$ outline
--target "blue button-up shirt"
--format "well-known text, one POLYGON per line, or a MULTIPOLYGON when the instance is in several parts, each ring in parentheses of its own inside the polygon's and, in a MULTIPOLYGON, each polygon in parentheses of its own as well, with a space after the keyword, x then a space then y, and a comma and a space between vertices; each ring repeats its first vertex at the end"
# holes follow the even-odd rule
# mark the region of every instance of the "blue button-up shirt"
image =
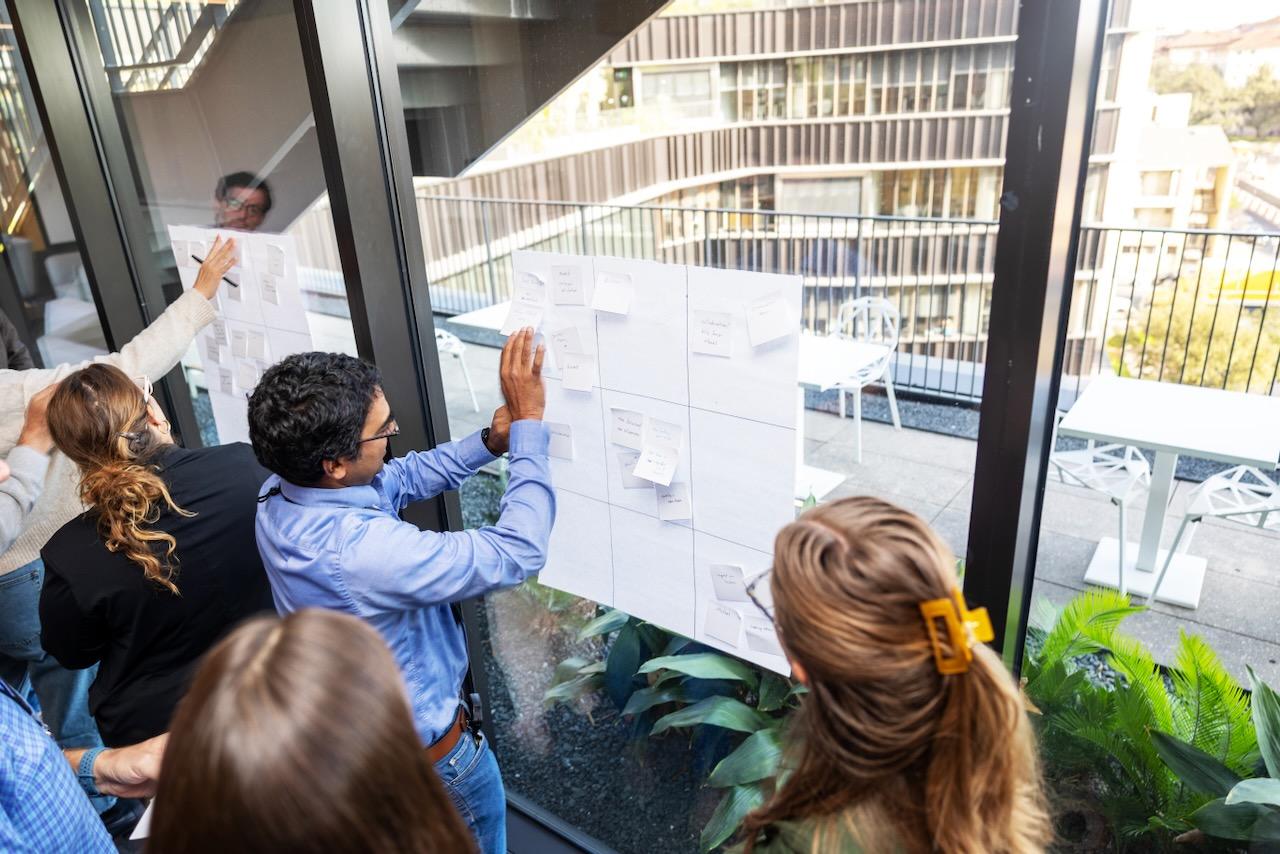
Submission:
POLYGON ((547 453, 549 435, 544 423, 520 420, 511 426, 509 483, 500 505, 500 518, 494 526, 458 532, 425 532, 397 515, 408 504, 455 488, 493 458, 477 433, 427 452, 418 452, 390 461, 369 485, 333 489, 300 487, 273 475, 263 486, 264 494, 280 489, 259 505, 256 523, 257 542, 279 612, 287 613, 306 607, 319 607, 356 614, 378 629, 392 650, 406 682, 419 736, 428 745, 446 733, 456 714, 468 659, 464 636, 448 604, 496 589, 517 584, 543 567, 555 510, 547 453))
POLYGON ((59 748, 37 720, 31 708, 4 681, 0 679, 0 852, 115 852, 115 847, 59 748))

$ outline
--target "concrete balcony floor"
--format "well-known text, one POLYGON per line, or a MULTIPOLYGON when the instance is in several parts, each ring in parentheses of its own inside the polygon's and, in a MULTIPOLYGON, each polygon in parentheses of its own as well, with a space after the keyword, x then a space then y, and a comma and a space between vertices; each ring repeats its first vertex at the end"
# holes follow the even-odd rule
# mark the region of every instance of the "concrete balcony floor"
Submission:
MULTIPOLYGON (((1206 520, 1192 538, 1190 553, 1207 559, 1208 565, 1199 608, 1189 609, 1157 602, 1125 622, 1122 629, 1148 644, 1159 662, 1172 663, 1181 630, 1203 636, 1237 679, 1247 684, 1246 664, 1272 686, 1280 683, 1280 536, 1227 521, 1206 520)), ((807 463, 846 475, 844 481, 825 498, 871 494, 899 504, 926 519, 959 556, 964 556, 968 535, 976 443, 971 439, 912 429, 894 430, 886 423, 863 421, 863 463, 854 463, 854 421, 811 409, 805 413, 805 455, 807 463)), ((1099 539, 1118 534, 1118 514, 1111 502, 1100 494, 1051 479, 1046 488, 1033 595, 1060 606, 1086 587, 1082 578, 1099 539)), ((465 357, 481 411, 474 413, 458 361, 446 355, 441 359, 452 432, 458 438, 488 423, 494 409, 501 403, 496 374, 498 350, 467 344, 465 357)), ((1188 493, 1196 484, 1179 480, 1165 522, 1163 545, 1172 542, 1188 493)), ((1137 540, 1145 500, 1130 504, 1130 540, 1137 540)), ((913 403, 901 401, 906 422, 906 411, 913 403)))

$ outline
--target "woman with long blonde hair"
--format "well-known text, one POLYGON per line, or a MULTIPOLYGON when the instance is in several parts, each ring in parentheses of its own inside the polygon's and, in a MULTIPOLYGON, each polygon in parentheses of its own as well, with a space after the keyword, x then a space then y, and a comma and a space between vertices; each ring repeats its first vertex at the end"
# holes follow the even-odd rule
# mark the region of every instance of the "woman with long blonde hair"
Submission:
POLYGON ((89 510, 61 527, 41 550, 46 576, 40 599, 42 645, 66 668, 100 667, 89 693, 89 706, 107 747, 131 744, 163 733, 200 656, 241 619, 274 607, 255 541, 254 520, 258 488, 267 476, 244 442, 189 451, 174 444, 168 422, 144 377, 135 380, 113 365, 93 364, 64 378, 48 404, 48 420, 55 446, 80 469, 80 497, 89 510))
POLYGON ((836 500, 808 511, 777 535, 772 573, 751 586, 753 596, 774 621, 797 678, 809 687, 791 731, 779 788, 768 802, 745 819, 744 852, 946 852, 950 854, 1020 854, 1043 851, 1053 834, 1040 779, 1036 747, 1023 698, 997 653, 981 642, 991 638, 985 610, 969 611, 959 590, 951 553, 925 522, 905 510, 873 497, 836 500))

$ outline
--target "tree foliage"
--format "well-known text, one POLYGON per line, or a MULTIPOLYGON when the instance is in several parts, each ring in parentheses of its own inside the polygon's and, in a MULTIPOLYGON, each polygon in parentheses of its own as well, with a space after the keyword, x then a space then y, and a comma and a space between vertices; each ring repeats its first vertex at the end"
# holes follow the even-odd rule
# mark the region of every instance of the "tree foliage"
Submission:
POLYGON ((1192 95, 1191 124, 1221 125, 1229 135, 1256 137, 1280 136, 1280 82, 1269 67, 1263 66, 1241 86, 1233 87, 1228 84, 1219 70, 1212 66, 1203 64, 1175 65, 1165 59, 1153 63, 1149 84, 1153 91, 1163 94, 1187 92, 1192 95))

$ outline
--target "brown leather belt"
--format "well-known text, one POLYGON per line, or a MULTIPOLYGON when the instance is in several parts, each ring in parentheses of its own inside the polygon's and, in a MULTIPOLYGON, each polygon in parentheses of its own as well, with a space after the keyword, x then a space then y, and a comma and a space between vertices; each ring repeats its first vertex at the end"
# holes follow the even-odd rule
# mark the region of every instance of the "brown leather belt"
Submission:
POLYGON ((427 757, 433 763, 438 762, 447 756, 457 744, 460 738, 467 729, 467 721, 465 709, 460 707, 452 725, 442 736, 426 748, 427 757))

